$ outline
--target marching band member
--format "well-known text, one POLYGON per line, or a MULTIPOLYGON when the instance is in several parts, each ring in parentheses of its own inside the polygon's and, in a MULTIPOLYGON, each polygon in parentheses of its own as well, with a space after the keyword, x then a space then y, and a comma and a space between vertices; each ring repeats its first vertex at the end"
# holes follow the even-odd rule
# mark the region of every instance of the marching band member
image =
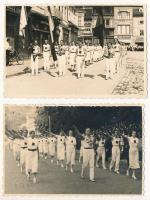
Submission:
POLYGON ((49 142, 49 154, 51 158, 51 163, 53 163, 53 159, 55 155, 56 147, 56 138, 52 135, 51 134, 48 140, 49 142))
POLYGON ((31 74, 34 75, 38 75, 39 61, 38 54, 39 56, 40 51, 40 47, 38 45, 37 40, 35 40, 32 50, 31 57, 31 74))
POLYGON ((99 165, 99 161, 102 157, 102 165, 103 169, 107 169, 105 163, 105 143, 106 141, 104 137, 102 135, 99 140, 96 142, 98 146, 97 151, 96 166, 98 169, 99 165))
POLYGON ((37 180, 36 179, 37 174, 38 170, 38 141, 36 137, 35 139, 35 131, 30 131, 30 136, 27 141, 27 153, 26 166, 27 180, 31 179, 30 178, 30 175, 33 174, 33 183, 36 183, 37 180))
POLYGON ((84 63, 86 55, 84 48, 80 42, 79 45, 80 46, 78 46, 76 54, 77 54, 77 59, 76 57, 77 65, 77 77, 80 78, 84 77, 84 72, 85 68, 84 70, 85 66, 84 63))
POLYGON ((94 139, 92 135, 91 136, 91 132, 90 128, 86 128, 85 133, 84 141, 83 152, 83 161, 81 173, 81 178, 84 178, 84 172, 85 168, 89 165, 90 171, 89 177, 90 181, 94 182, 95 181, 94 178, 94 147, 93 149, 94 139))
POLYGON ((48 42, 48 40, 45 40, 44 44, 43 45, 43 51, 44 65, 44 69, 45 71, 49 71, 50 67, 50 46, 48 42))
POLYGON ((125 136, 128 140, 129 142, 129 168, 127 170, 127 176, 129 176, 129 171, 131 168, 132 172, 132 177, 135 181, 137 179, 135 175, 135 173, 136 169, 140 168, 139 161, 139 151, 138 147, 139 143, 139 139, 136 136, 136 131, 132 131, 132 133, 131 137, 125 136))
POLYGON ((66 141, 65 136, 63 131, 60 131, 60 135, 57 136, 57 164, 58 166, 60 162, 62 169, 64 166, 64 164, 63 163, 65 159, 65 139, 66 141))
POLYGON ((76 70, 75 69, 76 63, 76 52, 77 48, 74 42, 72 42, 70 48, 69 52, 70 56, 70 66, 72 71, 76 70))
POLYGON ((76 143, 76 139, 73 135, 73 131, 71 130, 69 130, 69 135, 66 140, 66 160, 67 158, 66 165, 66 172, 70 163, 70 171, 73 173, 74 172, 73 167, 75 164, 75 157, 76 143))
POLYGON ((115 133, 113 137, 112 138, 112 156, 109 168, 109 171, 111 171, 115 164, 115 168, 114 172, 118 173, 117 174, 121 173, 119 171, 120 155, 120 139, 116 130, 115 133))

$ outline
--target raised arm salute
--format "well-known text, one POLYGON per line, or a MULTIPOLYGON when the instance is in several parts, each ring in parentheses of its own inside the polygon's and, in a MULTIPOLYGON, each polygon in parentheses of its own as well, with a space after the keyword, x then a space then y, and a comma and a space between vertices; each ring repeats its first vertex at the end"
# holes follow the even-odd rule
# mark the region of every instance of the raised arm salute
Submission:
POLYGON ((138 147, 139 143, 139 140, 136 135, 137 135, 136 132, 137 131, 132 131, 131 137, 130 137, 126 135, 123 136, 126 137, 128 139, 129 143, 129 168, 127 170, 127 176, 129 176, 129 171, 131 168, 132 172, 132 178, 136 180, 138 178, 135 175, 135 173, 136 169, 140 168, 139 161, 139 151, 138 147))

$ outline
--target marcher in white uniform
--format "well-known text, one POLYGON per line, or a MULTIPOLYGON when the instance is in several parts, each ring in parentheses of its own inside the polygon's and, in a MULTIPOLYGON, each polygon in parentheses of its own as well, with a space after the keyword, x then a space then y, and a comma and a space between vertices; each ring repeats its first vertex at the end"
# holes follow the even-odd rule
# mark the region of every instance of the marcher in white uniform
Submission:
POLYGON ((49 142, 49 154, 51 158, 51 163, 53 163, 53 161, 56 151, 56 138, 52 135, 51 134, 48 140, 49 142))
POLYGON ((113 48, 110 46, 108 49, 108 55, 106 56, 105 54, 106 60, 106 80, 110 79, 108 78, 113 79, 115 68, 115 61, 113 48))
POLYGON ((59 47, 59 53, 57 57, 58 57, 58 70, 59 76, 64 76, 66 71, 66 56, 65 52, 66 54, 66 49, 64 45, 63 46, 63 41, 61 41, 61 43, 59 47))
POLYGON ((20 139, 19 138, 15 138, 13 142, 13 152, 14 158, 16 162, 18 167, 20 166, 20 139))
POLYGON ((43 154, 43 137, 39 137, 38 139, 38 143, 39 155, 42 159, 44 155, 43 154))
POLYGON ((77 53, 76 51, 77 59, 76 57, 77 65, 76 63, 77 69, 77 77, 79 78, 83 78, 84 76, 85 64, 85 60, 86 54, 84 48, 80 42, 79 45, 77 48, 77 53))
POLYGON ((112 156, 109 168, 110 172, 114 166, 115 165, 114 173, 115 171, 118 175, 120 173, 119 171, 120 157, 120 139, 117 134, 117 131, 115 131, 115 134, 113 138, 112 136, 112 156))
POLYGON ((31 174, 33 174, 33 183, 36 183, 36 178, 38 170, 38 141, 36 137, 35 139, 35 131, 31 131, 30 134, 30 136, 27 141, 27 149, 28 147, 27 154, 26 165, 27 179, 29 180, 31 174))
POLYGON ((43 45, 43 53, 44 65, 44 69, 45 71, 49 71, 50 67, 50 57, 51 53, 50 46, 48 43, 48 39, 47 41, 46 39, 43 45))
POLYGON ((48 152, 49 150, 48 139, 49 138, 45 137, 43 139, 43 148, 44 158, 47 159, 48 152))
MULTIPOLYGON (((26 162, 27 148, 27 136, 28 132, 26 129, 23 134, 23 139, 21 140, 20 147, 20 164, 21 172, 23 172, 23 170, 26 166, 26 162)), ((25 170, 26 172, 26 169, 25 170)))
POLYGON ((76 52, 77 48, 74 42, 72 42, 69 50, 70 58, 70 66, 72 71, 76 70, 75 69, 76 63, 76 52))
POLYGON ((63 163, 65 159, 65 140, 66 142, 65 136, 63 131, 60 131, 60 135, 57 136, 57 165, 58 165, 60 161, 61 167, 64 167, 64 164, 63 163))
POLYGON ((90 52, 90 48, 89 43, 87 43, 86 48, 85 50, 85 46, 84 48, 84 52, 86 50, 85 62, 85 64, 87 67, 90 63, 90 59, 91 57, 90 52))
POLYGON ((40 51, 40 46, 39 48, 38 44, 36 40, 35 43, 34 43, 31 55, 31 74, 34 75, 38 75, 39 63, 39 58, 38 58, 40 51))
POLYGON ((82 137, 81 141, 80 152, 79 159, 79 163, 81 163, 81 161, 83 158, 83 147, 84 141, 82 137))
POLYGON ((132 178, 136 180, 137 179, 135 175, 135 173, 136 169, 140 168, 139 161, 139 150, 138 148, 139 140, 136 136, 136 132, 134 131, 132 131, 132 135, 131 137, 125 136, 128 140, 129 142, 129 168, 127 170, 127 176, 129 176, 129 169, 133 170, 132 171, 132 178))
POLYGON ((98 146, 97 149, 97 154, 96 163, 96 167, 99 167, 99 161, 102 157, 102 165, 103 169, 107 169, 105 163, 105 153, 106 155, 105 150, 105 142, 106 142, 105 138, 101 136, 99 140, 96 142, 98 146))
POLYGON ((94 147, 93 149, 94 139, 92 135, 91 136, 91 132, 90 128, 86 128, 85 133, 84 141, 83 152, 83 161, 81 173, 81 178, 84 178, 84 172, 85 168, 89 165, 90 171, 89 177, 90 181, 94 181, 92 182, 96 181, 94 179, 94 147))
POLYGON ((70 169, 72 173, 74 172, 73 167, 75 164, 75 155, 76 143, 76 139, 73 135, 73 131, 71 130, 69 130, 69 135, 66 140, 66 161, 67 159, 66 164, 66 172, 70 163, 70 169))
POLYGON ((116 44, 114 46, 115 55, 114 53, 115 57, 115 62, 116 66, 115 71, 117 73, 119 69, 120 65, 120 45, 118 41, 119 40, 116 40, 116 44))

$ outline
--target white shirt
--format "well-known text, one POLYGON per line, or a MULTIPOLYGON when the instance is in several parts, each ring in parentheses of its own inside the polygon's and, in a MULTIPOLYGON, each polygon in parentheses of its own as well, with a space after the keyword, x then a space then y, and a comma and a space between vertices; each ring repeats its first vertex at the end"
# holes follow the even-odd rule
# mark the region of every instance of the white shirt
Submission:
POLYGON ((130 149, 131 147, 133 149, 134 147, 134 149, 138 148, 139 140, 136 136, 135 138, 133 137, 128 137, 130 149))
POLYGON ((120 144, 120 138, 113 137, 112 141, 112 145, 115 146, 119 146, 120 144))
POLYGON ((93 140, 94 140, 93 136, 88 136, 90 137, 86 136, 85 135, 83 146, 85 148, 93 148, 93 140))
POLYGON ((44 44, 43 47, 43 52, 49 52, 50 50, 50 45, 48 44, 44 44))
POLYGON ((38 140, 35 138, 32 139, 31 137, 27 139, 27 145, 28 149, 33 150, 38 149, 38 140))
POLYGON ((75 147, 76 145, 76 138, 72 136, 68 136, 66 142, 67 147, 75 147))

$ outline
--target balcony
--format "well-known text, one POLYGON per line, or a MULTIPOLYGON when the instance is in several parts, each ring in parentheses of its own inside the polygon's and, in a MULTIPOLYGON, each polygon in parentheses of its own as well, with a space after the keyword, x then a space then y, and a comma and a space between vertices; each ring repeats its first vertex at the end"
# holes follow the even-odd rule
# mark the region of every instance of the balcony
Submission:
POLYGON ((53 16, 58 18, 62 20, 63 18, 63 13, 61 12, 60 11, 58 8, 53 8, 55 9, 51 9, 52 15, 53 16))

